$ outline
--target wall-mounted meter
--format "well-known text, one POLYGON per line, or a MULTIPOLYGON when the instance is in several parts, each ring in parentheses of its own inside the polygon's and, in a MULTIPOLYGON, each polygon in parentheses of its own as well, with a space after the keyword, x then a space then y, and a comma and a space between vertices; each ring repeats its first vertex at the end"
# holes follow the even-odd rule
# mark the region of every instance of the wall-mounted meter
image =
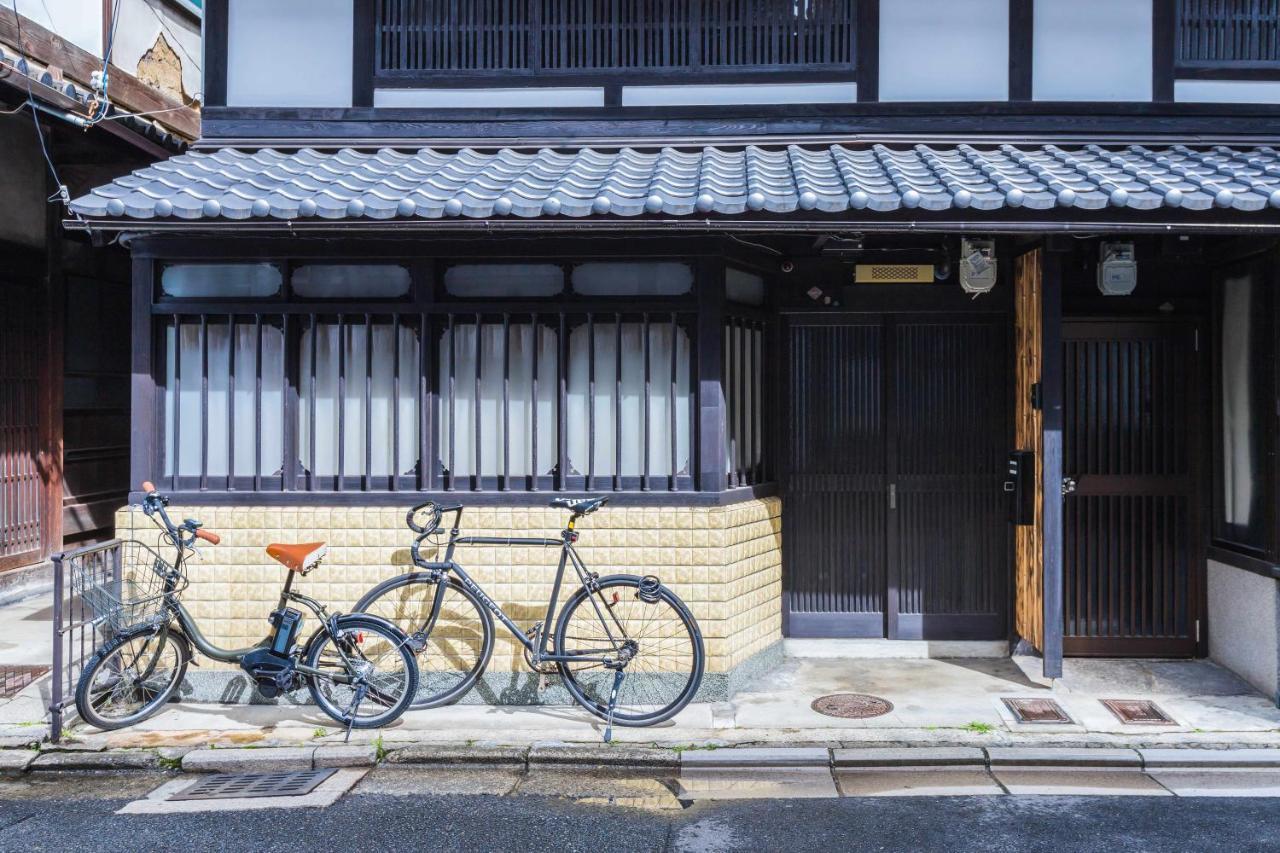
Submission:
POLYGON ((989 293, 995 285, 997 273, 997 265, 994 240, 962 238, 959 265, 959 278, 962 289, 967 293, 975 295, 989 293))
POLYGON ((1098 288, 1103 295, 1112 296, 1127 296, 1135 291, 1137 280, 1137 264, 1135 259, 1134 244, 1130 242, 1103 242, 1100 246, 1100 255, 1098 269, 1098 288))

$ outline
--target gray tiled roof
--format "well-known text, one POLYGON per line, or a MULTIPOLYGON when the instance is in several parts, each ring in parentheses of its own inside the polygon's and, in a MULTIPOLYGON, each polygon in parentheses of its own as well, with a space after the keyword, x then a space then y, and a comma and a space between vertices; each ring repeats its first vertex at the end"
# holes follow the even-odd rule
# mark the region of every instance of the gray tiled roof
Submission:
POLYGON ((1280 207, 1280 156, 1274 148, 1099 146, 875 146, 702 148, 456 151, 416 150, 219 150, 190 152, 134 172, 73 201, 72 210, 81 216, 120 219, 180 218, 189 220, 442 218, 634 216, 644 214, 687 216, 715 214, 921 210, 1078 209, 1228 208, 1246 212, 1280 207))

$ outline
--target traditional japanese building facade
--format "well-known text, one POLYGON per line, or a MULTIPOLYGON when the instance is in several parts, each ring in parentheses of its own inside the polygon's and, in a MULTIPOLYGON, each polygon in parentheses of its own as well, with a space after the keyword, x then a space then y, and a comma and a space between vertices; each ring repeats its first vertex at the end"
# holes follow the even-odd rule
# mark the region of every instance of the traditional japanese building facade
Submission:
MULTIPOLYGON (((784 638, 874 638, 1034 647, 1053 676, 1065 655, 1213 656, 1274 696, 1278 664, 1275 233, 1280 229, 1280 14, 1271 3, 1182 0, 672 0, 668 2, 327 0, 206 1, 203 137, 190 151, 76 199, 72 226, 119 237, 133 253, 132 478, 152 480, 224 538, 192 572, 192 608, 227 642, 256 639, 277 579, 262 544, 297 537, 330 541, 323 598, 346 603, 408 563, 403 509, 430 497, 465 504, 469 532, 552 534, 564 521, 551 496, 611 493, 610 505, 584 521, 581 545, 588 564, 662 576, 691 605, 708 639, 709 696, 773 661, 784 638)), ((553 575, 544 552, 519 547, 472 549, 459 555, 507 611, 538 619, 553 575)), ((525 702, 533 684, 513 643, 481 698, 525 702)))

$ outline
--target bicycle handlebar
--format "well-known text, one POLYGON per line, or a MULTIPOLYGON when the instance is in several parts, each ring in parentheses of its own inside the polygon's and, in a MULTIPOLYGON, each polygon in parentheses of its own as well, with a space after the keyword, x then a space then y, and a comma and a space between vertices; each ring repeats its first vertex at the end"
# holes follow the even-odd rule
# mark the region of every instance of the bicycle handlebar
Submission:
POLYGON ((187 519, 180 525, 175 525, 169 517, 166 508, 169 500, 159 493, 152 481, 146 480, 141 485, 141 489, 145 493, 142 504, 145 513, 149 516, 157 514, 167 533, 182 547, 188 547, 196 538, 217 546, 221 540, 218 534, 202 529, 199 522, 194 519, 187 519), (190 537, 183 537, 185 531, 190 537))
MULTIPOLYGON (((447 512, 453 512, 460 513, 465 508, 461 505, 441 505, 431 501, 426 501, 409 510, 406 517, 406 523, 410 530, 419 535, 427 535, 437 531, 440 527, 443 514, 447 512), (418 525, 415 521, 417 514, 427 510, 431 512, 431 525, 418 525)), ((457 517, 455 517, 455 527, 457 522, 457 517)))

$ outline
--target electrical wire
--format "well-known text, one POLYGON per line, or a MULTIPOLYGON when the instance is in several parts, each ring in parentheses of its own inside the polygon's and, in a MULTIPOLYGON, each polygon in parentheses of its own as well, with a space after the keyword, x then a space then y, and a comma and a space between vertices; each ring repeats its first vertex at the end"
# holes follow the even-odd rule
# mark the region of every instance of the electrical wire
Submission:
POLYGON ((109 86, 110 82, 109 67, 119 20, 119 13, 121 0, 115 0, 112 12, 111 26, 106 47, 105 47, 101 72, 101 85, 100 100, 96 106, 94 115, 89 118, 89 126, 99 123, 106 118, 111 106, 109 98, 109 86))
POLYGON ((173 38, 174 45, 192 64, 197 71, 202 71, 200 62, 193 58, 183 45, 177 36, 170 28, 168 23, 152 4, 146 3, 147 7, 157 19, 164 31, 173 38))

